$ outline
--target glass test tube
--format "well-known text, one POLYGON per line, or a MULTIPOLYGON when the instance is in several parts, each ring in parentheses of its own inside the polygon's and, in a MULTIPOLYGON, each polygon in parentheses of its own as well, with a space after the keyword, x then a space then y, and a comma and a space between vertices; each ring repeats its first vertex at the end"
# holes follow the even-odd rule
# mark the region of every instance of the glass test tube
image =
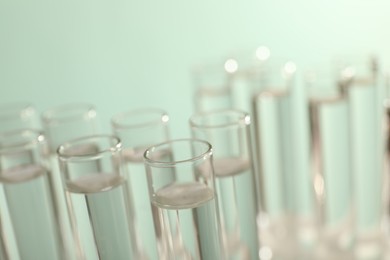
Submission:
POLYGON ((384 227, 387 219, 383 194, 387 193, 389 188, 385 185, 382 167, 383 149, 383 145, 381 125, 383 112, 383 86, 379 78, 379 74, 378 61, 374 58, 369 58, 363 64, 360 62, 352 62, 346 65, 342 72, 346 85, 348 97, 348 103, 350 114, 351 140, 352 150, 352 168, 355 182, 354 183, 356 205, 357 209, 356 214, 356 232, 355 255, 355 259, 366 259, 366 257, 377 257, 383 254, 383 250, 387 245, 387 236, 384 227))
POLYGON ((55 211, 55 202, 53 199, 53 191, 50 186, 50 182, 51 174, 47 155, 47 143, 43 134, 37 131, 25 129, 7 133, 0 135, 0 180, 3 185, 5 197, 14 230, 17 243, 18 252, 21 259, 40 259, 45 260, 66 259, 65 257, 61 234, 58 225, 58 220, 55 211))
POLYGON ((222 249, 217 198, 215 188, 211 145, 205 141, 193 139, 177 139, 163 143, 157 144, 147 149, 144 155, 144 161, 147 174, 151 202, 152 206, 157 213, 154 217, 160 231, 156 233, 157 239, 167 242, 168 254, 167 259, 224 259, 222 249), (174 181, 161 181, 161 175, 171 175, 174 181))
POLYGON ((316 258, 321 259, 347 259, 352 257, 351 253, 354 237, 354 226, 355 210, 353 196, 353 179, 351 167, 351 148, 349 136, 350 127, 348 103, 339 76, 327 71, 308 71, 306 75, 306 88, 308 92, 308 104, 311 138, 311 170, 313 177, 313 184, 317 207, 317 219, 319 227, 319 245, 316 251, 316 258))
POLYGON ((252 88, 252 82, 256 80, 266 64, 268 64, 271 52, 267 46, 259 46, 254 51, 236 52, 232 53, 220 62, 215 64, 206 64, 196 67, 193 72, 194 82, 196 88, 194 96, 195 102, 195 113, 204 112, 221 109, 229 109, 233 108, 240 109, 244 111, 250 111, 252 88))
MULTIPOLYGON (((38 120, 36 111, 33 105, 27 102, 11 102, 0 105, 0 131, 1 133, 22 129, 29 129, 33 128, 38 129, 38 120)), ((1 209, 0 224, 1 233, 0 238, 0 259, 18 259, 16 244, 10 218, 3 191, 3 187, 0 187, 0 205, 1 209)))
POLYGON ((262 248, 260 249, 261 259, 270 259, 270 257, 293 258, 300 258, 302 254, 311 254, 309 248, 315 243, 316 235, 314 202, 312 196, 311 178, 306 163, 306 146, 304 141, 305 131, 304 116, 305 112, 303 93, 294 83, 296 67, 293 62, 288 61, 279 63, 269 64, 259 72, 254 83, 257 85, 252 96, 252 116, 254 123, 254 132, 256 148, 255 159, 259 173, 258 178, 260 197, 260 213, 258 219, 259 235, 262 248))
POLYGON ((226 254, 226 259, 250 259, 254 260, 259 258, 259 244, 256 226, 257 209, 257 194, 255 188, 255 173, 253 165, 250 132, 250 116, 246 113, 239 110, 228 109, 230 110, 218 110, 195 114, 190 119, 190 124, 193 138, 205 140, 209 142, 213 148, 213 163, 216 180, 216 186, 222 230, 222 236, 224 244, 224 250, 226 254))
MULTIPOLYGON (((64 234, 68 257, 71 259, 81 257, 81 253, 77 251, 77 246, 71 234, 70 222, 66 204, 64 189, 58 163, 57 153, 56 152, 59 145, 69 140, 74 138, 96 134, 98 130, 97 114, 94 106, 86 103, 72 103, 70 104, 64 104, 48 109, 42 113, 41 118, 42 124, 49 143, 50 159, 53 172, 52 185, 55 191, 55 197, 58 208, 57 208, 61 226, 61 232, 64 234)), ((95 152, 96 148, 88 144, 84 147, 79 147, 80 150, 95 152)))
POLYGON ((58 152, 61 174, 64 180, 67 203, 70 215, 72 232, 75 239, 80 247, 83 259, 90 260, 99 259, 103 260, 122 259, 139 259, 136 254, 134 242, 134 226, 132 212, 132 205, 129 196, 128 186, 121 154, 122 148, 118 138, 110 135, 95 135, 71 140, 59 146, 58 152), (83 148, 85 147, 94 147, 95 151, 83 148))
POLYGON ((232 106, 231 79, 235 70, 231 66, 228 59, 222 62, 214 64, 206 64, 196 67, 192 72, 194 88, 194 92, 193 96, 194 100, 195 111, 200 112, 216 109, 231 108, 232 106))
MULTIPOLYGON (((147 147, 157 143, 168 141, 169 137, 169 133, 168 124, 169 118, 166 112, 159 109, 151 108, 145 108, 126 111, 113 116, 111 122, 113 133, 121 140, 123 147, 122 155, 127 168, 129 190, 134 200, 134 220, 136 232, 137 246, 140 256, 147 259, 158 259, 158 255, 166 255, 166 249, 160 240, 157 244, 154 226, 153 217, 158 212, 153 212, 150 203, 149 193, 145 168, 143 161, 143 155, 147 147)), ((167 176, 161 175, 162 181, 173 181, 172 176, 168 175, 167 176)))

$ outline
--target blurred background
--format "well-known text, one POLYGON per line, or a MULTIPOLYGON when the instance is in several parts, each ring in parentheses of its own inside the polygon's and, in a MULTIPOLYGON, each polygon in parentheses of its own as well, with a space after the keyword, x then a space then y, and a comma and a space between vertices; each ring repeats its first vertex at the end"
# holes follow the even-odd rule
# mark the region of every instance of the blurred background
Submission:
MULTIPOLYGON (((0 0, 0 104, 18 101, 26 101, 32 104, 40 113, 54 106, 76 102, 85 102, 95 105, 104 132, 111 133, 110 120, 113 115, 124 111, 146 107, 163 108, 170 117, 170 131, 173 138, 190 137, 188 120, 195 111, 194 97, 195 87, 192 71, 195 65, 220 62, 237 53, 251 53, 260 46, 267 46, 271 51, 271 56, 281 57, 293 61, 297 67, 296 81, 303 81, 302 73, 312 64, 323 65, 335 58, 346 56, 361 60, 373 55, 378 56, 382 74, 390 69, 390 51, 389 16, 390 4, 389 0, 297 0, 293 1, 237 0, 200 0, 194 1, 172 0, 157 1, 109 0, 74 0, 60 1, 38 0, 32 1, 0 0)), ((375 123, 369 123, 372 110, 365 109, 376 107, 368 103, 363 92, 350 104, 354 114, 351 129, 366 130, 354 136, 355 150, 364 151, 351 159, 355 162, 353 173, 357 180, 357 200, 362 201, 357 214, 369 213, 382 205, 370 205, 370 194, 378 195, 382 183, 379 151, 381 147, 374 147, 377 141, 365 137, 379 135, 375 123), (371 176, 373 172, 379 175, 376 179, 371 176), (370 179, 378 182, 371 186, 370 179)), ((283 136, 296 135, 286 145, 289 150, 280 147, 274 154, 288 152, 286 183, 292 183, 295 179, 297 206, 303 212, 314 212, 309 161, 309 137, 306 104, 296 92, 292 91, 294 114, 305 116, 292 118, 292 127, 281 127, 283 136)), ((326 125, 332 136, 339 137, 323 143, 337 145, 339 140, 347 140, 349 132, 345 131, 345 137, 334 127, 342 120, 332 118, 332 123, 326 125)), ((341 158, 340 169, 331 168, 335 182, 342 191, 350 182, 346 177, 342 183, 337 171, 346 172, 341 166, 349 160, 341 158)), ((272 124, 273 114, 266 117, 272 137, 277 137, 277 123, 272 124)), ((273 156, 272 151, 266 159, 270 169, 279 165, 279 156, 273 156)), ((325 147, 327 157, 339 159, 338 149, 325 147)), ((329 192, 329 201, 339 201, 341 196, 339 192, 329 192)), ((264 146, 275 148, 276 138, 264 146)), ((272 186, 268 185, 270 193, 279 193, 272 186)), ((387 235, 383 244, 389 250, 387 235)), ((370 236, 368 241, 378 242, 370 236)), ((276 240, 277 245, 284 243, 276 240)), ((272 259, 266 255, 263 259, 272 259)))
POLYGON ((339 54, 363 55, 375 53, 385 65, 390 57, 390 36, 388 32, 390 2, 383 0, 369 0, 317 1, 307 0, 285 1, 236 0, 194 1, 171 0, 159 1, 125 1, 121 0, 101 1, 58 1, 38 0, 34 1, 0 0, 0 103, 15 101, 29 101, 40 111, 59 104, 80 101, 95 104, 104 126, 109 129, 109 118, 115 113, 134 108, 150 106, 166 109, 171 118, 172 134, 175 138, 189 136, 188 118, 193 112, 193 87, 190 69, 196 64, 220 59, 232 52, 252 50, 261 45, 267 45, 276 55, 290 58, 297 63, 298 71, 308 63, 317 62, 339 54))

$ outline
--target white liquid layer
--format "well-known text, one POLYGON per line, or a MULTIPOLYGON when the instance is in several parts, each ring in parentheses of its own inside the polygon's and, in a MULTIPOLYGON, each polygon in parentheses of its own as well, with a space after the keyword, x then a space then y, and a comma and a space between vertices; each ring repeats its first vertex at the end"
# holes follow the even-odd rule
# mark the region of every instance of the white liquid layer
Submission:
POLYGON ((152 206, 157 213, 154 220, 161 230, 157 235, 157 239, 163 242, 167 252, 162 259, 221 259, 221 244, 216 202, 213 190, 204 184, 200 183, 174 183, 157 191, 155 195, 152 199, 152 206))

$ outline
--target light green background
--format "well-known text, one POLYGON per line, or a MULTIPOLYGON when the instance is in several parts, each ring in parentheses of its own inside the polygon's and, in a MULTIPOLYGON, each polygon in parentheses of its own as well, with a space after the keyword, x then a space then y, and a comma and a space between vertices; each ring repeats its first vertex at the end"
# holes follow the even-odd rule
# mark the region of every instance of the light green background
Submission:
POLYGON ((77 101, 87 101, 96 105, 104 127, 108 127, 108 120, 113 114, 125 110, 147 106, 163 107, 171 116, 172 133, 173 137, 185 137, 189 135, 187 119, 193 112, 192 94, 193 90, 189 69, 194 64, 219 58, 233 51, 251 50, 261 44, 269 46, 275 55, 291 58, 301 66, 307 62, 317 62, 339 53, 358 54, 377 52, 383 60, 390 59, 390 36, 388 32, 390 2, 385 0, 343 0, 339 1, 301 0, 294 1, 238 0, 199 0, 195 1, 175 0, 152 1, 114 0, 107 1, 77 0, 58 1, 40 0, 30 1, 0 0, 0 103, 19 100, 31 101, 39 111, 59 104, 77 101))

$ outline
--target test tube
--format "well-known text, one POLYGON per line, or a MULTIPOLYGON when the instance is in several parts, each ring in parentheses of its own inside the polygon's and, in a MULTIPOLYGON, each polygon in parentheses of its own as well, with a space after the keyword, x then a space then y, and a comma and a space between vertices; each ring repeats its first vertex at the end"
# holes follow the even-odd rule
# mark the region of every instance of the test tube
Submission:
MULTIPOLYGON (((39 128, 36 110, 32 104, 28 102, 8 102, 0 105, 0 132, 7 132, 22 129, 39 128)), ((0 187, 0 194, 1 192, 0 201, 1 212, 0 221, 0 259, 18 259, 18 254, 11 222, 3 191, 3 187, 0 187)))
POLYGON ((216 110, 193 115, 190 119, 190 124, 193 138, 205 140, 209 142, 213 148, 213 162, 218 200, 224 246, 224 250, 228 259, 259 259, 259 244, 257 230, 256 228, 257 224, 256 219, 258 212, 257 194, 255 184, 256 177, 253 165, 250 130, 250 116, 245 112, 234 109, 216 110))
POLYGON ((206 141, 194 139, 177 139, 162 143, 147 148, 144 155, 144 162, 147 174, 151 205, 158 214, 154 215, 155 221, 159 226, 160 232, 156 233, 157 239, 165 241, 168 254, 164 259, 224 259, 222 248, 217 197, 215 190, 215 177, 212 162, 212 149, 210 144, 206 141), (170 175, 173 180, 161 181, 161 175, 170 175))
MULTIPOLYGON (((147 147, 160 142, 168 141, 169 137, 169 128, 168 130, 169 116, 165 111, 155 108, 143 108, 126 111, 113 116, 111 122, 113 133, 121 140, 123 147, 123 159, 127 169, 129 190, 134 200, 134 220, 136 232, 137 246, 140 255, 148 259, 158 259, 158 255, 164 255, 165 250, 162 243, 157 241, 154 228, 153 216, 158 212, 153 212, 150 203, 146 172, 143 162, 143 155, 147 147)), ((173 181, 172 176, 168 175, 167 176, 161 175, 161 179, 169 178, 165 181, 173 181)))
POLYGON ((89 260, 99 259, 103 260, 122 259, 139 259, 136 254, 134 242, 134 226, 132 214, 132 205, 130 200, 127 181, 121 155, 122 147, 118 138, 110 135, 94 135, 71 140, 64 143, 57 149, 60 165, 61 174, 63 178, 71 223, 72 233, 82 253, 82 258, 89 260), (94 147, 94 151, 83 148, 94 147))
MULTIPOLYGON (((58 215, 60 220, 60 227, 65 239, 66 252, 70 259, 81 257, 80 252, 76 251, 78 247, 72 237, 69 216, 67 209, 63 184, 59 168, 57 153, 58 146, 66 141, 79 137, 97 134, 99 127, 96 110, 93 105, 86 103, 70 103, 56 106, 45 110, 41 115, 42 124, 49 143, 50 160, 53 173, 52 183, 55 193, 55 197, 57 204, 58 215)), ((78 148, 81 150, 89 150, 92 152, 96 151, 96 148, 92 146, 87 146, 78 148)))
POLYGON ((195 111, 200 112, 215 109, 231 108, 233 106, 232 95, 231 80, 235 71, 234 67, 230 64, 232 61, 228 59, 218 62, 214 64, 203 64, 195 67, 192 72, 194 90, 194 94, 193 94, 195 111))
POLYGON ((251 112, 253 120, 256 153, 255 151, 255 159, 258 172, 258 188, 260 200, 260 212, 258 218, 259 235, 261 247, 260 252, 260 259, 289 258, 299 259, 310 252, 312 247, 316 242, 317 235, 315 207, 311 182, 311 177, 308 167, 309 162, 308 153, 309 144, 306 140, 306 108, 302 88, 295 82, 296 66, 294 62, 286 60, 276 61, 270 63, 260 71, 255 81, 257 91, 253 92, 251 102, 251 112))
POLYGON ((50 182, 51 174, 47 156, 47 143, 43 134, 35 130, 24 129, 0 134, 0 180, 3 186, 5 197, 14 231, 19 255, 21 259, 38 259, 47 260, 66 259, 60 231, 58 227, 58 221, 55 210, 56 205, 53 199, 53 191, 50 186, 50 182))
POLYGON ((381 126, 383 118, 383 82, 381 82, 379 76, 380 70, 378 60, 374 57, 367 57, 363 62, 354 60, 348 61, 342 72, 343 79, 345 82, 347 90, 347 97, 350 114, 350 123, 351 130, 350 134, 352 149, 352 168, 355 180, 354 184, 356 205, 356 241, 354 250, 356 259, 365 259, 365 257, 378 257, 382 255, 383 251, 387 244, 387 237, 384 225, 387 220, 387 213, 384 206, 386 204, 383 195, 387 193, 389 189, 385 183, 385 176, 382 169, 383 147, 382 130, 381 126))
POLYGON ((351 250, 353 246, 354 237, 355 205, 353 195, 353 179, 351 167, 351 155, 349 110, 343 86, 338 74, 335 74, 331 71, 312 71, 307 72, 305 76, 306 89, 308 93, 308 108, 310 124, 311 158, 311 170, 313 177, 313 186, 317 209, 317 219, 319 227, 319 244, 316 250, 316 258, 321 259, 347 259, 352 257, 351 250))

